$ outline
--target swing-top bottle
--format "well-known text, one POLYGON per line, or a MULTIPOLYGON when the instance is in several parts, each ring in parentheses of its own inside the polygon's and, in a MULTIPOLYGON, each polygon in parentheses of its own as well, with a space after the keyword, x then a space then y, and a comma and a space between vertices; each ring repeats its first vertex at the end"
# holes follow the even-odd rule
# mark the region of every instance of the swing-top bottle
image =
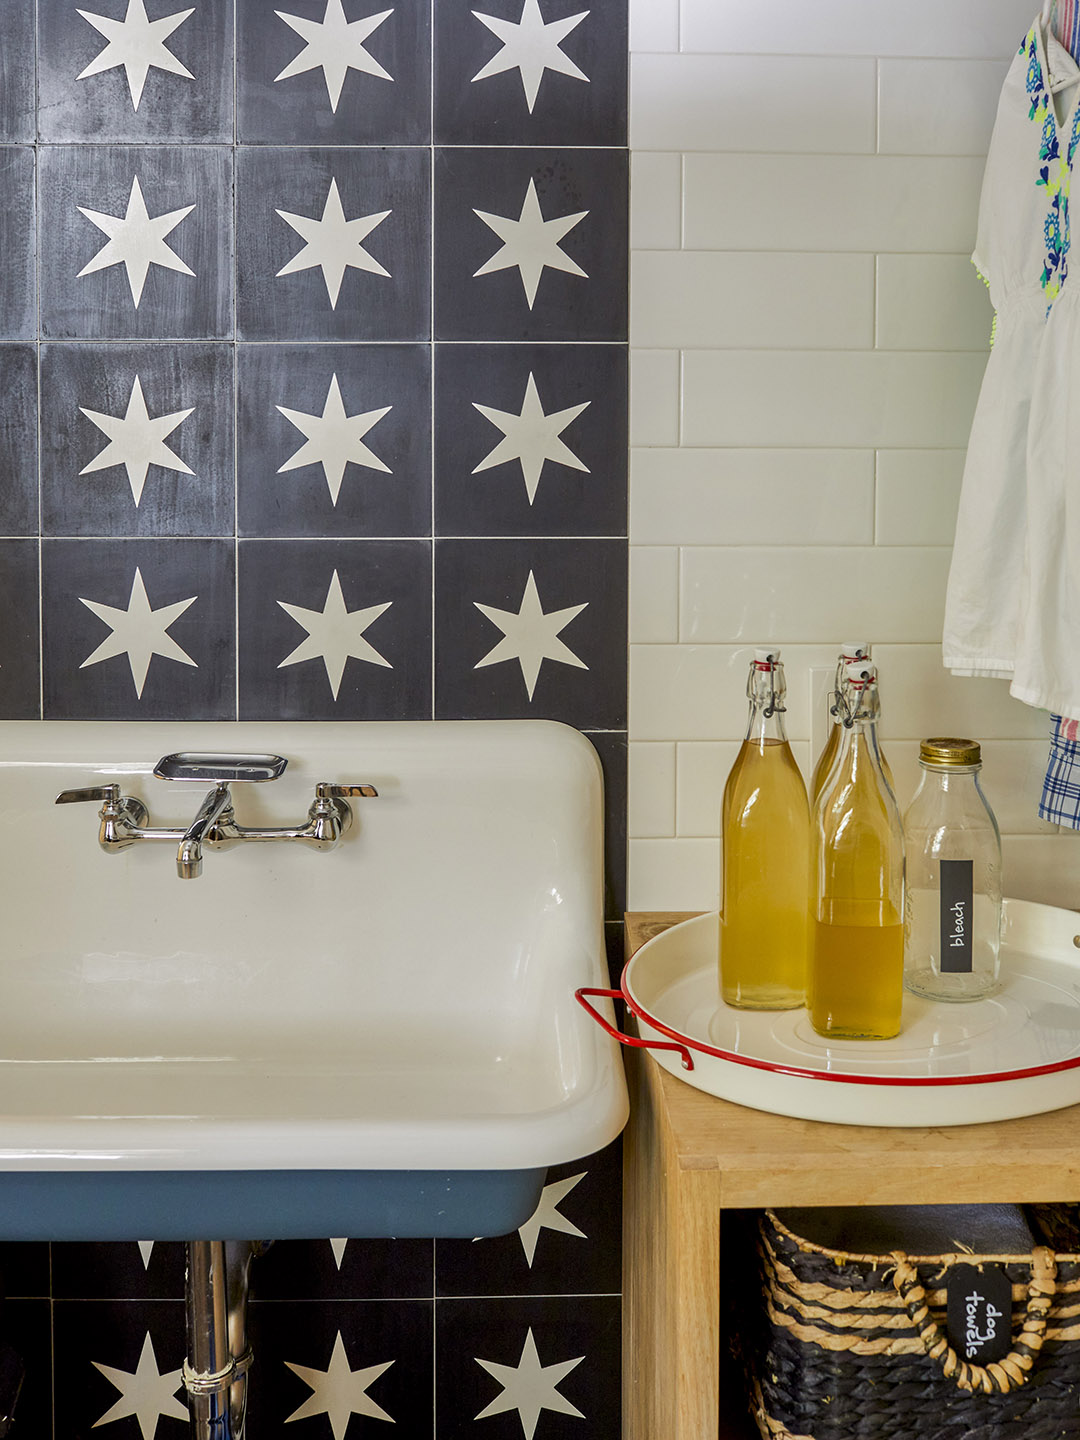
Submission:
MULTIPOLYGON (((815 805, 822 788, 829 775, 839 747, 841 727, 839 703, 844 679, 844 668, 848 664, 873 658, 870 641, 856 642, 842 642, 837 664, 834 685, 828 696, 829 709, 826 740, 814 768, 809 789, 809 797, 811 808, 815 805)), ((879 736, 879 752, 881 756, 882 769, 889 786, 895 790, 888 761, 881 746, 879 736)))
POLYGON ((876 730, 880 711, 874 665, 869 661, 846 665, 840 697, 840 742, 837 756, 816 803, 811 828, 810 895, 810 953, 808 975, 808 1007, 813 1028, 824 1037, 838 1039, 887 1039, 900 1032, 903 986, 904 859, 901 819, 893 792, 884 774, 876 730))
POLYGON ((872 658, 869 641, 843 642, 839 653, 833 686, 828 695, 828 724, 826 740, 815 765, 809 788, 809 798, 811 806, 815 804, 823 786, 829 775, 839 747, 840 734, 839 701, 843 683, 845 665, 872 658))
POLYGON ((720 927, 720 990, 725 1003, 739 1008, 784 1010, 805 1004, 809 814, 805 785, 786 737, 784 725, 786 683, 778 649, 756 649, 748 677, 749 718, 745 738, 726 781, 722 806, 722 885, 720 927))

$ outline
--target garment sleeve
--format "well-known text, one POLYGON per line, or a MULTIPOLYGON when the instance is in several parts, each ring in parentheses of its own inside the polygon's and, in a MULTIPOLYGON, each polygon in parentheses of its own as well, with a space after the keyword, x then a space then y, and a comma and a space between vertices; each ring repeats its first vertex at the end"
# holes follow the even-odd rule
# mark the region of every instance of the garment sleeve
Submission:
POLYGON ((993 282, 996 278, 994 267, 993 244, 993 217, 997 191, 996 178, 999 167, 1000 144, 994 144, 998 137, 998 127, 995 126, 984 170, 978 213, 975 244, 971 259, 976 270, 990 289, 993 300, 993 282))

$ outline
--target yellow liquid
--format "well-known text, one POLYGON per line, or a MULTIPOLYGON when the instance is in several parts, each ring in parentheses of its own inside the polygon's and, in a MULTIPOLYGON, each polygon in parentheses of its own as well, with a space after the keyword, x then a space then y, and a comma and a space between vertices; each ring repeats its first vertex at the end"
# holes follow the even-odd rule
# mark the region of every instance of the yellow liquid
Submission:
POLYGON ((828 1038, 887 1039, 900 1033, 903 986, 903 925, 893 906, 888 903, 825 901, 826 921, 812 921, 808 1005, 811 1023, 818 1033, 828 1038))
POLYGON ((720 928, 720 990, 725 1003, 741 1008, 782 1010, 800 1007, 805 1003, 808 915, 809 813, 804 783, 787 743, 779 740, 744 741, 726 783, 723 806, 723 899, 720 928))
MULTIPOLYGON (((829 733, 814 769, 809 790, 811 808, 815 805, 831 769, 839 748, 841 725, 834 723, 830 715, 829 733)), ((895 786, 889 765, 884 753, 879 746, 879 752, 883 775, 895 795, 895 786)))
POLYGON ((814 805, 829 774, 839 748, 839 737, 841 726, 835 723, 830 716, 828 736, 817 761, 812 775, 810 787, 810 805, 814 805))

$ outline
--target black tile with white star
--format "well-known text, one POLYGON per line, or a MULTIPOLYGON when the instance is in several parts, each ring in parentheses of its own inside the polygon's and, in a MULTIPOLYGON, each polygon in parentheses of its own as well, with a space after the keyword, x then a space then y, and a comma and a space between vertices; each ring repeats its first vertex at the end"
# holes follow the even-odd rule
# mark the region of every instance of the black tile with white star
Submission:
POLYGON ((127 141, 142 142, 231 141, 233 133, 233 20, 231 0, 188 6, 177 0, 88 0, 79 8, 65 0, 37 0, 39 43, 38 73, 41 139, 48 142, 127 141))
POLYGON ((337 1239, 278 1241, 264 1254, 259 1256, 251 1272, 252 1294, 259 1300, 323 1300, 432 1299, 433 1290, 433 1240, 416 1239, 337 1239))
POLYGON ((227 344, 100 344, 72 343, 41 346, 42 484, 42 533, 49 536, 227 536, 234 532, 233 351, 227 344))
POLYGON ((39 573, 38 542, 33 539, 1 539, 0 544, 0 612, 5 618, 0 630, 0 716, 6 719, 31 719, 40 717, 39 620, 38 577, 39 573))
POLYGON ((42 339, 226 339, 232 331, 232 150, 224 146, 126 146, 56 145, 39 150, 39 218, 42 339))
POLYGON ((624 347, 611 345, 440 345, 435 346, 436 534, 448 536, 575 535, 626 535, 626 355, 624 347))
POLYGON ((565 1296, 494 1298, 482 1301, 440 1299, 436 1305, 436 1345, 438 1360, 436 1395, 436 1440, 472 1440, 481 1433, 490 1440, 522 1440, 522 1436, 548 1440, 608 1440, 620 1433, 620 1300, 618 1296, 565 1296))
POLYGON ((435 155, 435 339, 444 340, 624 341, 627 334, 627 266, 626 243, 628 188, 627 153, 617 149, 442 148, 435 155))
POLYGON ((185 1288, 185 1246, 182 1242, 126 1241, 122 1242, 68 1242, 51 1244, 52 1294, 55 1299, 104 1300, 112 1299, 183 1300, 185 1288))
POLYGON ((4 398, 4 419, 0 429, 0 474, 4 478, 0 489, 0 536, 35 536, 38 528, 38 366, 34 345, 29 344, 0 344, 0 374, 3 378, 4 398))
POLYGON ((257 1437, 287 1433, 299 1440, 322 1440, 375 1435, 392 1422, 398 1435, 417 1436, 430 1432, 432 1409, 432 1301, 391 1300, 358 1302, 254 1301, 249 1308, 249 1336, 256 1359, 250 1374, 247 1433, 257 1437))
POLYGON ((239 714, 240 719, 424 719, 431 715, 431 542, 402 540, 242 540, 239 545, 239 625, 240 647, 239 714))
POLYGON ((228 540, 44 540, 42 546, 44 719, 235 719, 234 546, 228 540))
POLYGON ((28 5, 7 4, 0 6, 0 143, 33 142, 36 134, 35 94, 35 53, 34 8, 28 5))
POLYGON ((424 340, 430 332, 430 159, 426 150, 406 148, 317 148, 241 147, 237 153, 237 326, 242 340, 424 340))
POLYGON ((242 144, 423 145, 431 143, 431 81, 430 0, 399 0, 393 7, 379 9, 364 0, 286 0, 271 12, 261 0, 237 0, 238 40, 238 137, 242 144))
POLYGON ((0 193, 5 197, 0 212, 0 253, 5 258, 0 273, 0 339, 28 339, 34 337, 36 325, 35 227, 34 202, 35 158, 33 149, 27 146, 13 146, 0 150, 0 193))
POLYGON ((625 722, 626 542, 621 540, 568 539, 447 540, 436 541, 436 645, 435 712, 437 718, 552 718, 583 728, 624 728, 625 722))
POLYGON ((96 1426, 119 1426, 104 1433, 132 1440, 141 1435, 159 1440, 183 1440, 190 1435, 188 1411, 182 1385, 182 1367, 185 1354, 185 1323, 183 1301, 55 1301, 53 1304, 54 1362, 56 1378, 54 1410, 56 1436, 87 1437, 96 1426))
POLYGON ((598 1153, 549 1169, 537 1210, 521 1228, 509 1235, 477 1240, 436 1240, 436 1293, 440 1298, 495 1295, 618 1294, 621 1282, 619 1249, 620 1215, 621 1146, 617 1143, 598 1153))
POLYGON ((10 1413, 13 1387, 21 1370, 22 1382, 17 1394, 14 1433, 19 1433, 31 1440, 49 1435, 53 1392, 51 1306, 47 1298, 5 1299, 0 1307, 0 1413, 10 1413))
POLYGON ((623 0, 509 0, 441 0, 436 7, 435 81, 436 144, 549 144, 617 146, 626 144, 627 106, 627 6, 623 0))
POLYGON ((279 344, 239 347, 238 527, 242 536, 429 536, 431 529, 431 363, 429 346, 403 344, 306 346, 279 344))
POLYGON ((5 1299, 48 1298, 50 1294, 50 1248, 47 1242, 30 1241, 26 1242, 0 1242, 0 1296, 5 1299))

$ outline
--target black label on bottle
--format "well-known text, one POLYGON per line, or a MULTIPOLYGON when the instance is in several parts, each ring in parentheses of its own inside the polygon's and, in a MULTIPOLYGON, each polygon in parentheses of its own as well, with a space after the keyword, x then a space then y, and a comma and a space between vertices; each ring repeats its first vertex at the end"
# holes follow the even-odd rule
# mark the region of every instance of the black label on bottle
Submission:
POLYGON ((945 973, 971 973, 973 968, 972 947, 973 891, 973 860, 942 860, 940 862, 940 919, 941 971, 945 973))
POLYGON ((1003 1270, 993 1265, 976 1266, 959 1263, 950 1269, 947 1280, 947 1330, 950 1344, 960 1359, 971 1364, 983 1365, 1003 1358, 1009 1354, 1011 1347, 1012 1285, 1003 1270))

